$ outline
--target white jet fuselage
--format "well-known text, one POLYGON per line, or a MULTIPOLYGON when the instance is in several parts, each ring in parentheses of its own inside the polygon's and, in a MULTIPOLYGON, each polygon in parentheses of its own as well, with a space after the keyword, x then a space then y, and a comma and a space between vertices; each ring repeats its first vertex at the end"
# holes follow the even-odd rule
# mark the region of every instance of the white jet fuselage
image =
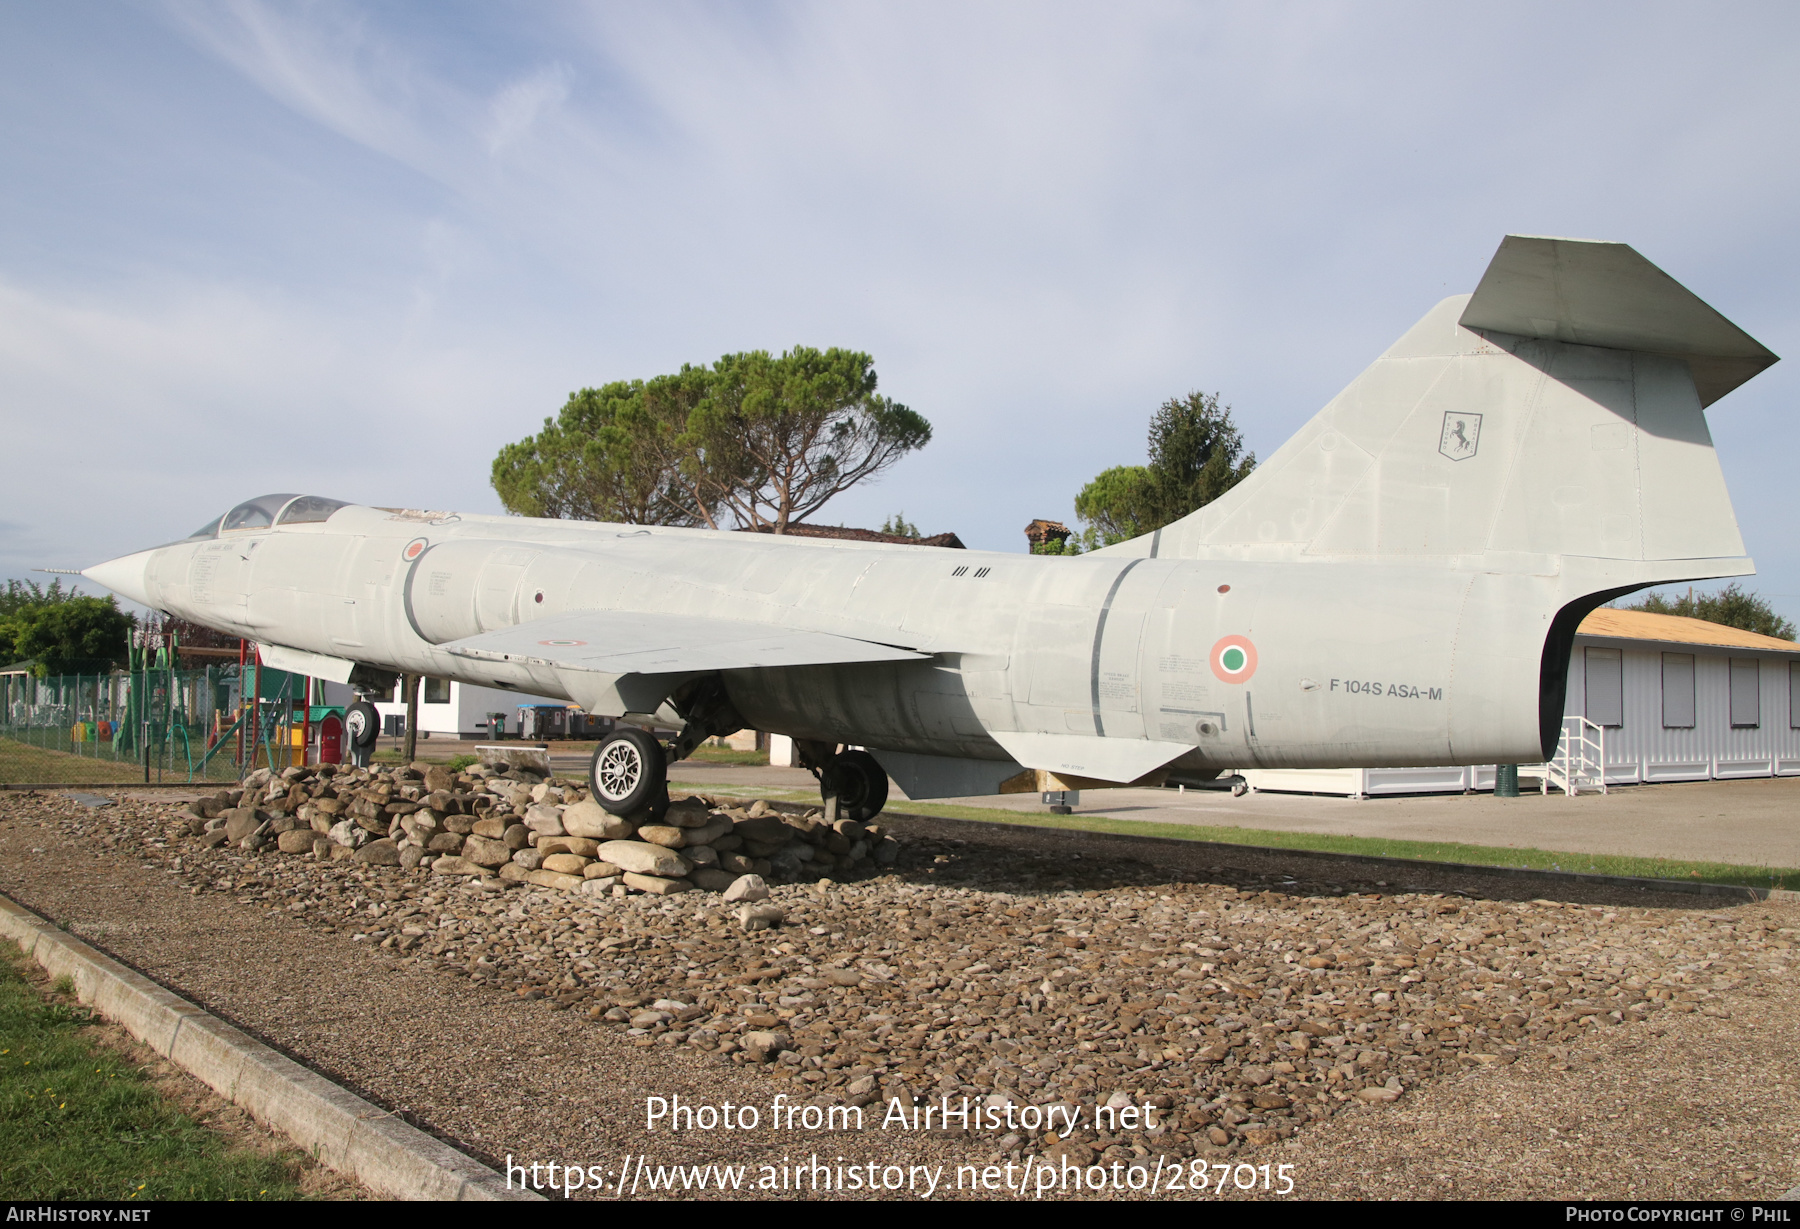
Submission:
POLYGON ((310 497, 270 496, 241 505, 194 539, 96 566, 86 574, 129 598, 270 646, 275 664, 347 680, 355 664, 570 698, 592 712, 712 726, 729 719, 816 743, 865 745, 913 798, 1018 789, 1022 769, 1111 783, 1230 768, 1538 763, 1557 748, 1571 644, 1581 618, 1609 599, 1649 585, 1751 573, 1703 411, 1777 357, 1624 244, 1508 236, 1474 294, 1441 301, 1274 454, 1218 500, 1154 532, 1083 557, 1040 557, 758 534, 383 510, 310 497))
POLYGON ((928 654, 922 660, 729 670, 722 677, 735 707, 756 729, 932 756, 1005 759, 995 731, 1186 744, 1183 767, 1324 766, 1531 759, 1538 749, 1538 660, 1556 603, 1554 578, 1514 578, 1514 616, 1470 628, 1467 606, 1480 574, 1443 568, 1328 562, 1306 564, 1026 555, 833 542, 794 537, 475 516, 433 517, 348 505, 324 523, 234 532, 150 551, 142 575, 148 605, 255 641, 399 671, 577 699, 569 672, 544 663, 468 659, 439 646, 531 621, 595 610, 696 616, 829 633, 928 654), (1510 660, 1502 691, 1462 697, 1458 674, 1476 673, 1492 684, 1494 659, 1510 660), (1213 650, 1225 640, 1248 646, 1241 663, 1213 650))

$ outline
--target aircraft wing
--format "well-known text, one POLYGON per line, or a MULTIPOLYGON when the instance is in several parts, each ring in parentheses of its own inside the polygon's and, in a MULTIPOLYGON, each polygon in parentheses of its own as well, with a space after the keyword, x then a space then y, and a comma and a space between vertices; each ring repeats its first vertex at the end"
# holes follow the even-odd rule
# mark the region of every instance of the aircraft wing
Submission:
POLYGON ((930 654, 851 637, 706 616, 602 610, 553 616, 443 644, 441 648, 454 655, 479 660, 519 662, 605 675, 706 673, 719 670, 926 659, 930 654))

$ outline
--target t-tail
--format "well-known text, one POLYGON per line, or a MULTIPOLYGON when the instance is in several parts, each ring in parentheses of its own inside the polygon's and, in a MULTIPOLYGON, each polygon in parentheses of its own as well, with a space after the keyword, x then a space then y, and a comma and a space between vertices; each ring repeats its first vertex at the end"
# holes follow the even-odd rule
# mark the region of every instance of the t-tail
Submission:
MULTIPOLYGON (((1419 565, 1467 575, 1454 665, 1465 694, 1495 694, 1502 677, 1529 665, 1537 677, 1539 732, 1547 756, 1559 735, 1570 642, 1582 617, 1613 598, 1650 585, 1752 574, 1703 409, 1778 360, 1776 356, 1626 244, 1508 235, 1473 294, 1443 300, 1250 476, 1220 499, 1151 535, 1109 549, 1110 553, 1196 559, 1419 565)), ((1492 714, 1464 712, 1457 722, 1472 730, 1492 714)))

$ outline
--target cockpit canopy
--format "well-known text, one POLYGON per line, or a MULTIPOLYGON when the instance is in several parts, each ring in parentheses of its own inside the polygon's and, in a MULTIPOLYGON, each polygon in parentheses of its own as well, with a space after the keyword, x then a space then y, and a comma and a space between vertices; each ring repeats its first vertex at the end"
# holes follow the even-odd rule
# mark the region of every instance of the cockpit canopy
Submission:
POLYGON ((279 526, 325 522, 338 509, 349 506, 347 502, 316 496, 279 493, 262 496, 243 502, 190 535, 190 540, 215 537, 228 532, 258 530, 279 526))

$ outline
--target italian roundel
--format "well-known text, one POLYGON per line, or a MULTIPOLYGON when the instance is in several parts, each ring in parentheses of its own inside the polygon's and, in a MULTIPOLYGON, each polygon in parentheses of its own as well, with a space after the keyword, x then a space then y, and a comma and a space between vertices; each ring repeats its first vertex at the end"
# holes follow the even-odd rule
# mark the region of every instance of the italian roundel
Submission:
POLYGON ((414 561, 424 552, 428 545, 426 538, 416 538, 406 545, 402 552, 402 559, 408 562, 414 561))
POLYGON ((1256 672, 1257 656, 1255 647, 1247 638, 1233 635, 1222 638, 1212 648, 1210 658, 1211 668, 1216 677, 1227 683, 1244 683, 1256 672))

